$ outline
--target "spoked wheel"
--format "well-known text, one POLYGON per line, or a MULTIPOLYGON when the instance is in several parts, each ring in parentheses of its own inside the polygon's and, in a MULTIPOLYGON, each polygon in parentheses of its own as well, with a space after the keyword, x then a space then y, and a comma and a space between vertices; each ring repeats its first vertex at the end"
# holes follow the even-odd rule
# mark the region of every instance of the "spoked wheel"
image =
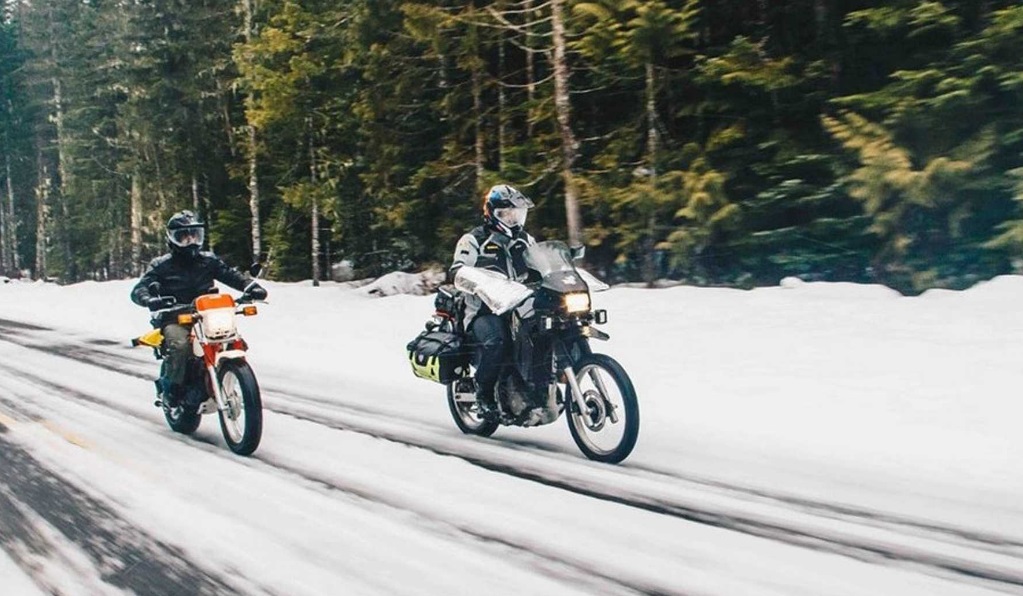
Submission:
POLYGON ((222 431, 229 448, 235 453, 241 455, 251 455, 260 444, 262 429, 262 408, 259 388, 254 373, 247 363, 235 361, 229 361, 221 365, 218 375, 224 397, 228 405, 226 410, 219 412, 222 431))
POLYGON ((480 418, 477 411, 477 406, 474 395, 456 393, 454 387, 460 381, 456 381, 447 385, 448 404, 453 418, 457 426, 463 433, 485 437, 492 435, 500 425, 497 421, 487 421, 480 418))
POLYGON ((639 409, 634 387, 625 370, 611 357, 601 354, 591 354, 577 361, 576 377, 586 408, 581 412, 570 389, 567 401, 569 411, 568 422, 571 434, 578 447, 589 459, 607 463, 619 463, 631 453, 638 437, 639 425, 639 409))

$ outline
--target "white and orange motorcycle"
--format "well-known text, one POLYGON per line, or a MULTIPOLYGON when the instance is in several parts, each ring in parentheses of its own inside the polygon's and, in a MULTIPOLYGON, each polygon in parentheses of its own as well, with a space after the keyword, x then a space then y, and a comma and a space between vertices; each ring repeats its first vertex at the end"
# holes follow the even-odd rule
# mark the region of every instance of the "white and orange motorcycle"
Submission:
MULTIPOLYGON (((161 380, 156 381, 157 395, 156 406, 162 408, 168 425, 176 432, 188 435, 196 431, 203 415, 218 413, 223 434, 229 448, 236 454, 249 455, 258 448, 262 433, 262 406, 259 386, 253 371, 246 360, 247 345, 236 328, 237 315, 252 316, 258 312, 251 298, 243 294, 237 302, 229 295, 214 293, 200 296, 192 304, 176 305, 173 297, 166 297, 166 307, 153 313, 154 320, 165 321, 170 320, 191 329, 190 340, 194 357, 188 365, 185 385, 187 398, 171 405, 163 394, 161 380)), ((147 346, 153 348, 156 359, 163 359, 163 336, 159 327, 131 341, 133 346, 147 346)), ((153 295, 159 295, 159 286, 150 288, 153 295)), ((161 379, 165 372, 165 361, 161 368, 161 379)))

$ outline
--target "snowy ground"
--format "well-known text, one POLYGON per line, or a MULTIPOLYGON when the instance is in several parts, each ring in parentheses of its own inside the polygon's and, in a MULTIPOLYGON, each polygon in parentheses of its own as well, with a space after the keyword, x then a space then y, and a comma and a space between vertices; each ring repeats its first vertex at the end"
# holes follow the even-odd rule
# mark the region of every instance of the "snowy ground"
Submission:
POLYGON ((156 363, 147 351, 127 349, 127 339, 146 330, 146 313, 128 302, 129 282, 58 286, 26 283, 0 284, 0 584, 3 594, 221 594, 501 594, 644 593, 671 594, 1023 594, 1023 433, 1023 401, 1015 395, 1023 382, 1023 278, 1006 276, 964 292, 933 292, 907 299, 879 286, 809 284, 749 291, 685 288, 661 290, 616 289, 595 298, 610 314, 610 342, 596 347, 621 361, 637 386, 642 412, 640 439, 633 456, 617 468, 587 462, 576 449, 563 422, 537 429, 503 429, 486 441, 460 435, 449 418, 441 387, 412 377, 403 350, 431 312, 430 297, 371 298, 358 289, 269 284, 271 304, 242 322, 267 409, 263 444, 252 459, 229 453, 211 416, 191 439, 172 434, 151 402, 156 363))

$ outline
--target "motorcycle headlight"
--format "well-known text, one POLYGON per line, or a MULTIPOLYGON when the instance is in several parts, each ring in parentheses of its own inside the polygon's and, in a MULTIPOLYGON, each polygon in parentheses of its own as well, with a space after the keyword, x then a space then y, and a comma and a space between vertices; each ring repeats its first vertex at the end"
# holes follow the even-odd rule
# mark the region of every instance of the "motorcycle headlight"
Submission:
POLYGON ((588 312, 590 309, 590 295, 586 292, 580 292, 578 293, 572 293, 564 295, 564 304, 565 308, 568 313, 573 313, 588 312))

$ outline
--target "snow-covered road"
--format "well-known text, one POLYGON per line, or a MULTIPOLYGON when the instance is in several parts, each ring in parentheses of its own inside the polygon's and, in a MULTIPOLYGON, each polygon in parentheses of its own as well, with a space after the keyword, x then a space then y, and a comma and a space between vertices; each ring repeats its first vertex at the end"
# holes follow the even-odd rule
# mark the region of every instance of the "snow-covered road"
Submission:
MULTIPOLYGON (((762 460, 720 441, 715 457, 686 453, 670 434, 700 431, 681 420, 687 409, 666 407, 665 382, 638 381, 645 422, 636 454, 619 467, 590 463, 575 451, 563 424, 532 430, 503 430, 489 440, 461 436, 447 417, 441 391, 405 372, 399 348, 429 311, 428 300, 346 298, 334 328, 320 329, 336 305, 311 299, 305 319, 288 306, 294 296, 312 296, 310 287, 272 287, 282 305, 264 309, 265 320, 287 313, 290 321, 259 333, 259 320, 252 322, 253 363, 263 388, 266 417, 263 444, 252 458, 239 458, 224 447, 215 418, 207 418, 194 437, 174 435, 151 403, 155 364, 147 353, 120 342, 145 316, 110 302, 123 299, 125 284, 85 284, 77 288, 23 287, 0 295, 0 567, 5 593, 278 594, 646 593, 651 594, 1023 594, 1023 533, 1016 479, 1003 479, 1001 462, 949 462, 949 472, 929 474, 925 456, 903 474, 886 461, 847 464, 866 448, 851 446, 844 454, 811 431, 802 437, 810 453, 786 458, 784 440, 756 444, 769 464, 764 474, 748 473, 762 460), (970 466, 976 480, 974 492, 936 487, 955 485, 957 466, 970 466), (108 326, 89 324, 89 309, 117 318, 108 326), (339 341, 359 347, 329 351, 339 341)), ((963 459, 1018 456, 1020 443, 999 435, 997 423, 979 433, 1005 453, 965 445, 963 459)), ((968 319, 948 322, 988 348, 984 331, 968 319)), ((806 371, 781 368, 774 376, 791 391, 806 371)), ((621 311, 642 303, 627 292, 609 293, 621 311)), ((650 317, 669 307, 663 292, 645 306, 650 317)), ((819 418, 823 422, 849 406, 838 396, 819 418)), ((630 370, 637 379, 660 363, 645 361, 630 370)), ((793 309, 805 315, 814 308, 804 293, 793 309)), ((895 402, 880 431, 905 411, 895 402)), ((942 451, 943 445, 908 447, 907 453, 942 451)), ((640 346, 619 346, 636 364, 640 346)), ((839 328, 829 337, 849 341, 855 334, 839 328)), ((777 400, 782 416, 793 405, 777 400)))

